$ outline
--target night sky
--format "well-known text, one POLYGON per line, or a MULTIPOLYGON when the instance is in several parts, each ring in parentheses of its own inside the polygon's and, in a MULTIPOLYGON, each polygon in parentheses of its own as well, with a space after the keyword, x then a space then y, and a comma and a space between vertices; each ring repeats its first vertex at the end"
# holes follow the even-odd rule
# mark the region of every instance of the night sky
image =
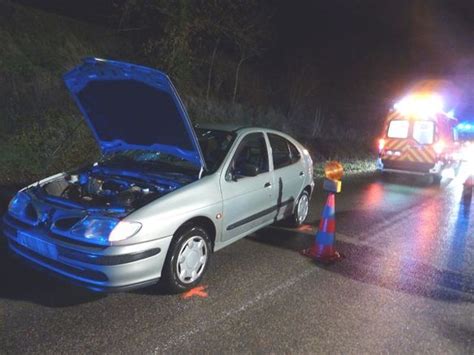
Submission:
MULTIPOLYGON (((474 31, 474 1, 464 0, 437 1, 423 0, 373 0, 289 1, 279 0, 271 2, 276 10, 272 18, 275 30, 274 43, 259 60, 273 76, 285 72, 289 64, 295 57, 302 56, 313 65, 313 70, 319 74, 322 96, 334 106, 338 105, 343 110, 385 110, 417 82, 436 79, 436 85, 447 97, 447 108, 454 108, 458 117, 465 119, 474 119, 474 49, 472 42, 474 31)), ((69 1, 57 0, 20 0, 19 2, 87 21, 107 25, 111 22, 112 1, 98 0, 69 1)))
POLYGON ((471 103, 474 99, 474 49, 472 42, 474 31, 474 1, 437 1, 417 0, 385 1, 361 0, 334 0, 332 1, 315 1, 283 2, 277 18, 278 38, 278 48, 280 53, 297 52, 303 50, 314 58, 314 65, 319 68, 328 85, 328 89, 341 92, 349 101, 354 100, 363 105, 371 105, 373 100, 385 99, 388 105, 420 81, 436 80, 440 90, 448 94, 447 105, 456 109, 457 115, 470 117, 474 115, 474 108, 471 103), (366 85, 373 87, 374 95, 368 95, 364 90, 359 93, 358 88, 366 85))

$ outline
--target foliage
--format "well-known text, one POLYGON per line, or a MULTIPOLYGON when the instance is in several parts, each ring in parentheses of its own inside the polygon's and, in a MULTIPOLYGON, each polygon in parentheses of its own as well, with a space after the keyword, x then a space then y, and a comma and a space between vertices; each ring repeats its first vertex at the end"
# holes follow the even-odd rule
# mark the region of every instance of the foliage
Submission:
POLYGON ((0 151, 0 182, 27 182, 95 158, 98 153, 90 133, 64 87, 61 78, 63 73, 79 63, 83 57, 90 56, 119 59, 162 68, 171 76, 184 100, 192 119, 199 122, 230 122, 275 128, 290 133, 304 142, 317 161, 333 158, 360 158, 370 153, 370 131, 361 136, 360 126, 348 127, 345 120, 326 102, 317 66, 308 65, 302 52, 290 53, 288 60, 289 66, 281 70, 276 79, 268 77, 259 63, 259 56, 272 45, 273 36, 270 21, 274 8, 271 2, 254 0, 117 0, 114 25, 106 29, 0 0, 0 151), (338 144, 342 140, 350 143, 350 150, 338 144))
POLYGON ((51 172, 66 168, 91 158, 96 153, 89 130, 85 126, 62 83, 62 74, 73 67, 84 57, 94 55, 108 57, 127 53, 121 42, 102 29, 57 16, 16 5, 0 3, 0 152, 0 181, 30 181, 51 172), (62 145, 74 129, 74 138, 62 145))

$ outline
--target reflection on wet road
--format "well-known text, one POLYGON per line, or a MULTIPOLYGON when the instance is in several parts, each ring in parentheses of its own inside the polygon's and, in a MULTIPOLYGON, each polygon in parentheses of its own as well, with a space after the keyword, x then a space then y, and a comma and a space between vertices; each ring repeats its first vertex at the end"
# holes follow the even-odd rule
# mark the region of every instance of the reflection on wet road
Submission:
POLYGON ((213 266, 205 281, 207 297, 184 297, 164 295, 154 288, 113 295, 97 295, 50 279, 3 255, 0 261, 0 349, 16 353, 21 351, 40 352, 210 352, 214 353, 251 351, 270 352, 378 352, 473 353, 474 325, 474 211, 472 201, 463 199, 462 176, 442 182, 441 186, 432 185, 420 178, 406 177, 384 179, 373 176, 348 179, 343 182, 343 191, 336 199, 336 248, 347 257, 341 262, 328 266, 320 266, 299 255, 299 251, 312 245, 325 197, 323 192, 314 193, 308 224, 297 230, 279 226, 269 227, 215 254, 213 266))

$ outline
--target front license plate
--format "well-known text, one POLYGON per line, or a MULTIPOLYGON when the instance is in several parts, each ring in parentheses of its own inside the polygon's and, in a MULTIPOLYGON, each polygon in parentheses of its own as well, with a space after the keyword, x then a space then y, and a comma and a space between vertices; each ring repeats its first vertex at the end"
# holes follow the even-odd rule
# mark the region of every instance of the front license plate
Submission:
POLYGON ((39 254, 52 259, 57 259, 58 255, 57 249, 55 245, 49 243, 23 232, 19 231, 17 233, 17 242, 23 246, 39 254))

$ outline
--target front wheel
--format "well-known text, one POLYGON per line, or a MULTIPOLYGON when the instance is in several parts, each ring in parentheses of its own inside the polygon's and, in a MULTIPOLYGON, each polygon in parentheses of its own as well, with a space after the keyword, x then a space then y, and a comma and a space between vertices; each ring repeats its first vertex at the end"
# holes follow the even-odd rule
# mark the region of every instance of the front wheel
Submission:
POLYGON ((162 282, 167 291, 171 293, 180 293, 188 290, 194 287, 200 283, 208 267, 211 254, 211 241, 207 231, 197 225, 186 229, 178 233, 171 243, 162 272, 162 282))

